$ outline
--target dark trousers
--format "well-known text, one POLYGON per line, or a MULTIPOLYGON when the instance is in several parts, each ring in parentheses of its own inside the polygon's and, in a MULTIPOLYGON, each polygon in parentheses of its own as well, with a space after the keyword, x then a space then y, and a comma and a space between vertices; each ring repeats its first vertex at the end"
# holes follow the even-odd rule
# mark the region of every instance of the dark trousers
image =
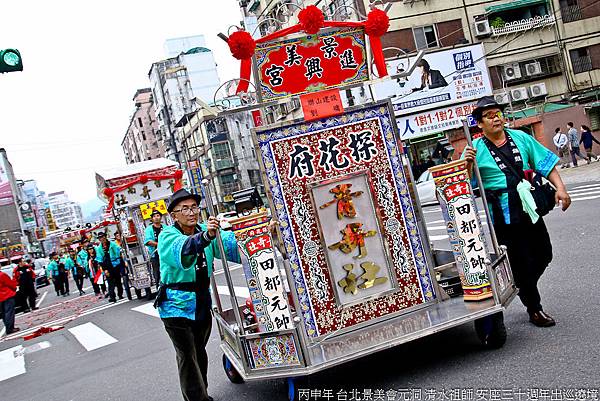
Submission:
POLYGON ((23 308, 26 312, 29 309, 34 309, 36 306, 36 300, 37 294, 33 285, 29 286, 21 286, 24 288, 20 288, 21 296, 21 300, 23 308))
POLYGON ((107 277, 108 283, 109 300, 114 300, 116 299, 115 294, 115 288, 117 288, 119 298, 123 298, 123 289, 120 274, 117 274, 112 272, 110 273, 108 279, 107 277))
POLYGON ((12 297, 0 303, 0 307, 2 308, 3 314, 3 322, 6 329, 6 333, 9 334, 14 330, 15 312, 15 297, 12 297))
POLYGON ((152 270, 155 282, 156 289, 157 287, 158 289, 160 282, 160 262, 158 257, 153 257, 152 259, 151 257, 151 262, 152 270))
POLYGON ((185 401, 204 401, 208 400, 207 386, 208 356, 206 350, 206 346, 210 336, 212 325, 212 320, 210 314, 205 320, 195 321, 183 318, 168 318, 162 319, 166 330, 175 348, 181 389, 185 401))
POLYGON ((129 277, 127 273, 125 273, 121 275, 122 279, 122 283, 127 297, 129 300, 132 300, 132 298, 130 286, 129 277))
POLYGON ((541 297, 537 285, 540 278, 552 259, 552 246, 547 229, 541 217, 536 224, 532 224, 530 219, 526 216, 520 224, 494 224, 495 229, 499 244, 507 246, 508 257, 510 262, 516 285, 519 289, 519 297, 529 313, 536 312, 542 310, 541 297))
POLYGON ((74 280, 78 290, 80 293, 83 292, 83 285, 84 279, 83 275, 74 275, 74 280))
POLYGON ((61 274, 60 275, 60 279, 62 287, 62 291, 61 294, 63 295, 67 294, 67 296, 70 292, 69 285, 69 278, 68 273, 63 273, 61 274))
POLYGON ((54 287, 54 288, 57 294, 57 296, 60 295, 64 294, 63 286, 61 277, 59 274, 58 276, 54 276, 53 275, 52 280, 54 287))
POLYGON ((574 166, 577 166, 577 162, 576 155, 580 157, 582 159, 589 160, 588 158, 582 155, 579 147, 574 147, 571 151, 571 155, 572 161, 574 166))

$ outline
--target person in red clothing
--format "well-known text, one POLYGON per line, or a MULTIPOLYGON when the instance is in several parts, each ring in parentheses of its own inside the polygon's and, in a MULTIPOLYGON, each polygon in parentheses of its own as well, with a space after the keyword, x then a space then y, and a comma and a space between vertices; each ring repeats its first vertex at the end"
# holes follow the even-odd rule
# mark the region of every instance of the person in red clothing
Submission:
POLYGON ((3 321, 6 329, 6 333, 9 334, 19 331, 20 328, 14 327, 15 311, 16 282, 9 276, 5 273, 0 271, 0 308, 2 308, 3 314, 3 321))

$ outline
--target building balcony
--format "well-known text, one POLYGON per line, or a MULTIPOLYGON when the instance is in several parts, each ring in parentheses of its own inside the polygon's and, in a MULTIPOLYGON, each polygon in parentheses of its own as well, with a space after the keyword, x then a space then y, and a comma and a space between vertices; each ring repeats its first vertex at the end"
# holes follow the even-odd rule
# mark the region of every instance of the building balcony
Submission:
POLYGON ((537 16, 533 18, 524 19, 505 23, 498 27, 491 26, 492 36, 497 36, 508 35, 508 34, 536 29, 554 25, 556 23, 556 19, 554 15, 546 15, 542 16, 537 16))

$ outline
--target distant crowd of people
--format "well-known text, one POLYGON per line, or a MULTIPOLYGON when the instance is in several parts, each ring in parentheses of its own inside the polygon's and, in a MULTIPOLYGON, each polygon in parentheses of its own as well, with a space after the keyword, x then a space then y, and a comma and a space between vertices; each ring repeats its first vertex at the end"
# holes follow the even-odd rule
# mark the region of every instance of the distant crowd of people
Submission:
POLYGON ((592 152, 593 142, 600 143, 593 135, 589 127, 582 124, 580 128, 581 134, 580 136, 572 121, 567 124, 567 133, 563 132, 560 127, 556 127, 553 141, 560 159, 561 169, 570 167, 569 157, 574 168, 578 166, 578 159, 586 160, 589 165, 595 159, 597 162, 600 158, 592 152), (583 144, 586 154, 585 156, 581 152, 580 145, 583 144))

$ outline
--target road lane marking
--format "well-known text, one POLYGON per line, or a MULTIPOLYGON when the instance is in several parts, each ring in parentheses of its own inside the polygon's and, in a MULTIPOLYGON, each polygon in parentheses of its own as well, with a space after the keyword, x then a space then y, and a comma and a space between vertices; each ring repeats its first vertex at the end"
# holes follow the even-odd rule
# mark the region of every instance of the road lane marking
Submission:
POLYGON ((589 184, 587 185, 578 186, 573 188, 572 189, 572 190, 576 190, 586 188, 600 188, 600 184, 589 184))
POLYGON ((118 342, 118 340, 111 336, 103 330, 91 322, 90 322, 68 329, 75 337, 79 342, 88 352, 108 345, 114 343, 118 342))
POLYGON ((589 200, 597 199, 600 198, 600 195, 595 195, 597 196, 592 196, 577 198, 571 198, 572 201, 589 200))
MULTIPOLYGON (((248 287, 241 287, 235 286, 237 287, 234 287, 235 294, 237 297, 244 298, 244 299, 249 297, 250 296, 248 287)), ((228 286, 217 286, 218 293, 222 295, 230 295, 229 289, 228 286)))
POLYGON ((38 309, 40 305, 43 301, 47 295, 48 291, 45 291, 42 295, 38 300, 36 303, 36 307, 38 307, 38 309))
POLYGON ((25 365, 24 352, 24 347, 20 345, 0 352, 0 382, 10 378, 26 373, 25 365))
POLYGON ((593 189, 588 189, 572 190, 568 190, 569 195, 570 194, 574 194, 576 196, 584 194, 595 194, 600 193, 600 188, 597 188, 593 189))
POLYGON ((436 235, 432 236, 429 236, 429 238, 431 241, 435 241, 447 239, 448 237, 448 235, 436 235))
POLYGON ((27 354, 33 353, 41 350, 49 348, 52 344, 48 341, 42 341, 40 342, 27 347, 24 349, 24 353, 27 354))
POLYGON ((157 309, 153 307, 153 302, 150 302, 145 304, 131 309, 131 310, 149 315, 155 317, 159 317, 159 314, 157 309))
MULTIPOLYGON (((229 266, 229 271, 232 272, 241 269, 243 266, 240 264, 234 264, 233 267, 230 265, 229 266)), ((215 275, 224 274, 224 270, 221 266, 221 268, 217 270, 216 269, 214 273, 215 275)))

